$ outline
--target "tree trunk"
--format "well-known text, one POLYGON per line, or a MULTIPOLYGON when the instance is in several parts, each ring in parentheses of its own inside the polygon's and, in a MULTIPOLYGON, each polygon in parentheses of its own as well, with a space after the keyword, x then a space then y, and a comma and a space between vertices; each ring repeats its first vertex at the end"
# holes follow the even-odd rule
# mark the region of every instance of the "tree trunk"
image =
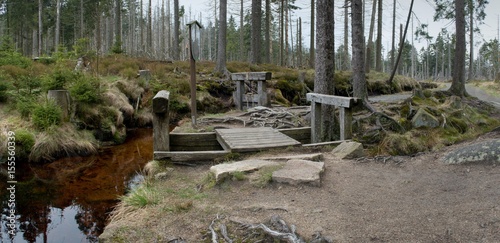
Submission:
POLYGON ((61 5, 60 0, 57 0, 56 3, 56 19, 55 36, 55 43, 54 41, 55 47, 56 52, 57 50, 59 45, 60 33, 60 17, 61 5))
MULTIPOLYGON (((267 63, 271 63, 271 50, 270 52, 271 46, 271 37, 270 39, 271 33, 271 5, 270 0, 265 0, 265 9, 266 13, 265 22, 265 41, 264 45, 265 51, 265 58, 264 62, 267 63)), ((244 28, 239 27, 242 29, 244 28)))
POLYGON ((298 66, 296 67, 301 68, 302 66, 302 21, 300 17, 298 19, 297 29, 298 27, 297 34, 297 56, 298 56, 297 60, 298 66))
POLYGON ((393 5, 393 11, 392 28, 392 39, 391 56, 391 67, 394 67, 395 59, 395 53, 396 47, 395 49, 396 36, 395 32, 396 26, 396 0, 394 0, 393 5))
MULTIPOLYGON (((414 4, 414 0, 412 0, 410 4, 410 7, 408 15, 406 22, 406 26, 404 31, 405 32, 401 35, 400 41, 400 45, 398 55, 390 77, 388 81, 389 84, 392 84, 393 80, 397 70, 398 70, 399 63, 404 47, 404 40, 405 40, 409 24, 410 19, 412 15, 413 6, 414 4)), ((403 32, 402 29, 403 29, 402 25, 400 25, 400 32, 403 32)))
MULTIPOLYGON (((334 91, 334 32, 332 31, 334 28, 334 15, 333 17, 334 3, 330 0, 317 0, 316 45, 316 49, 318 52, 315 59, 315 69, 314 92, 322 94, 333 95, 334 91)), ((332 140, 333 136, 334 123, 335 123, 333 106, 322 105, 322 111, 323 111, 321 124, 323 124, 320 141, 328 141, 332 140)))
POLYGON ((284 1, 286 0, 281 0, 280 9, 280 49, 280 65, 284 67, 285 63, 284 58, 285 60, 284 53, 284 1))
POLYGON ((362 18, 363 14, 362 1, 360 0, 352 0, 351 4, 352 20, 351 22, 352 26, 352 60, 353 82, 353 96, 364 100, 367 99, 367 89, 365 75, 365 59, 364 51, 363 34, 364 30, 362 18))
POLYGON ((153 43, 152 30, 152 0, 149 0, 148 9, 148 18, 147 37, 147 50, 148 54, 151 54, 152 52, 153 43))
POLYGON ((342 70, 349 70, 349 54, 348 56, 349 49, 348 44, 349 46, 349 37, 348 39, 349 33, 349 16, 348 18, 349 12, 349 8, 348 8, 350 0, 345 0, 344 13, 344 46, 343 61, 344 65, 342 65, 342 70))
POLYGON ((251 41, 251 63, 256 64, 262 63, 261 62, 261 57, 260 59, 261 50, 260 52, 261 44, 261 10, 262 0, 252 0, 252 18, 251 41))
POLYGON ((180 29, 180 25, 179 6, 179 0, 174 0, 174 28, 173 35, 174 33, 173 44, 173 56, 174 60, 180 60, 180 45, 179 41, 180 29))
POLYGON ((382 25, 383 18, 382 11, 383 9, 382 0, 378 0, 378 19, 377 34, 376 53, 376 65, 375 70, 378 72, 382 72, 382 30, 383 26, 382 25))
POLYGON ((219 27, 218 48, 218 52, 217 56, 216 69, 215 71, 223 74, 226 74, 227 71, 226 66, 226 45, 227 15, 227 0, 220 0, 219 23, 219 27))
POLYGON ((116 4, 115 15, 116 19, 115 20, 115 44, 119 49, 120 52, 122 49, 122 21, 121 16, 122 0, 116 0, 116 4))
POLYGON ((452 84, 449 90, 452 94, 461 97, 463 97, 467 95, 465 87, 465 56, 466 52, 465 29, 465 0, 455 0, 455 13, 456 21, 455 19, 456 29, 455 57, 453 71, 453 79, 452 84))
POLYGON ((44 1, 40 0, 38 2, 38 56, 40 57, 42 54, 42 42, 43 24, 42 20, 43 8, 43 2, 44 1))
POLYGON ((372 12, 370 24, 370 28, 369 37, 366 48, 366 57, 365 72, 368 73, 370 72, 371 66, 372 57, 373 37, 374 27, 376 10, 377 2, 377 0, 373 0, 372 12))
POLYGON ((240 52, 240 61, 246 61, 246 59, 244 53, 244 28, 242 28, 244 25, 244 0, 241 0, 240 7, 240 30, 239 34, 240 34, 239 38, 240 52))
POLYGON ((470 39, 469 44, 470 46, 469 65, 468 80, 470 81, 473 79, 474 75, 473 69, 474 57, 474 17, 473 19, 474 13, 473 15, 474 7, 474 1, 470 0, 468 1, 469 9, 469 14, 470 20, 469 18, 470 24, 470 39))
POLYGON ((315 46, 314 42, 315 30, 315 24, 314 26, 315 20, 315 0, 311 0, 311 19, 310 46, 309 68, 314 68, 315 60, 315 46))

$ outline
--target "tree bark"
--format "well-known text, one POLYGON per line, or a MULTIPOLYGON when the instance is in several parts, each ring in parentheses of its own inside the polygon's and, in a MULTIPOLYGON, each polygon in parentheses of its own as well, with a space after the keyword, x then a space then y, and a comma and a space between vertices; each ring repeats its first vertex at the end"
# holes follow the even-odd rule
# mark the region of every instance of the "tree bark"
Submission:
MULTIPOLYGON (((267 63, 271 63, 271 37, 270 39, 271 33, 271 13, 272 15, 271 9, 271 5, 270 0, 265 0, 266 17, 265 18, 265 41, 264 45, 265 51, 265 58, 264 62, 267 63)), ((244 28, 239 27, 242 29, 244 28)))
POLYGON ((174 0, 174 27, 173 36, 174 34, 173 43, 173 56, 174 60, 180 60, 180 45, 179 41, 180 29, 180 25, 179 6, 179 0, 174 0))
MULTIPOLYGON (((333 17, 334 3, 330 0, 318 0, 317 3, 316 42, 316 49, 318 52, 315 58, 315 69, 314 92, 321 94, 334 95, 334 32, 332 31, 334 28, 334 15, 333 17)), ((323 111, 321 124, 323 125, 320 140, 323 141, 331 141, 333 138, 333 132, 335 120, 333 107, 325 105, 322 105, 322 111, 323 111)))
POLYGON ((309 66, 310 68, 314 68, 315 60, 315 46, 314 42, 315 30, 315 24, 314 26, 315 20, 315 0, 311 0, 311 19, 310 46, 309 66))
POLYGON ((218 49, 216 67, 215 71, 220 73, 225 74, 227 73, 226 62, 226 46, 227 38, 226 40, 227 20, 227 0, 220 0, 219 23, 218 49))
POLYGON ((467 95, 465 87, 465 52, 466 54, 465 27, 466 24, 465 19, 465 0, 455 0, 455 17, 456 33, 455 52, 455 56, 453 72, 453 79, 452 84, 449 90, 452 94, 461 97, 463 97, 467 95))
POLYGON ((365 60, 363 36, 364 29, 363 24, 362 18, 363 14, 362 1, 360 0, 352 0, 351 5, 352 11, 352 22, 351 20, 352 27, 352 60, 353 82, 353 96, 364 100, 367 99, 367 90, 365 74, 365 60))
POLYGON ((377 2, 377 0, 373 0, 372 12, 370 24, 369 38, 366 47, 366 57, 365 72, 368 73, 370 72, 371 66, 372 57, 373 37, 374 27, 376 10, 377 2))
POLYGON ((348 44, 349 46, 349 37, 348 39, 349 33, 349 19, 348 14, 349 16, 349 10, 348 5, 349 7, 350 0, 345 0, 344 13, 344 48, 343 59, 344 65, 342 65, 342 70, 349 70, 349 54, 348 56, 349 49, 348 44))
POLYGON ((376 65, 375 70, 378 72, 382 72, 383 67, 382 66, 382 31, 383 25, 382 27, 383 19, 383 9, 382 0, 378 0, 378 20, 377 33, 376 52, 376 65))
POLYGON ((149 0, 148 9, 148 19, 147 38, 147 50, 148 54, 151 54, 152 52, 153 45, 152 26, 152 0, 149 0))
POLYGON ((56 52, 57 50, 59 45, 60 33, 60 17, 61 5, 60 0, 57 0, 56 3, 56 19, 55 36, 55 41, 54 43, 55 47, 56 52))
POLYGON ((121 52, 122 48, 122 21, 121 16, 122 0, 116 0, 116 3, 115 8, 116 6, 115 13, 116 18, 115 21, 115 45, 119 46, 119 49, 121 52))
POLYGON ((252 0, 252 18, 251 41, 251 52, 252 56, 251 59, 251 63, 256 64, 262 63, 261 62, 261 57, 260 59, 261 49, 261 18, 262 12, 261 10, 262 0, 252 0))
POLYGON ((393 11, 392 28, 392 39, 391 56, 391 67, 394 67, 395 59, 395 55, 396 47, 395 49, 396 36, 395 32, 396 26, 396 0, 394 0, 393 5, 393 11))
POLYGON ((244 27, 243 29, 244 23, 244 0, 241 0, 240 5, 240 30, 239 34, 240 34, 239 38, 240 52, 240 61, 246 61, 246 60, 244 52, 244 27))
POLYGON ((42 54, 42 42, 43 24, 42 20, 43 8, 43 2, 44 1, 40 0, 38 2, 38 56, 41 56, 42 54))
POLYGON ((473 67, 474 59, 474 17, 473 19, 474 13, 473 15, 474 9, 474 1, 470 0, 468 1, 469 9, 469 14, 470 20, 469 18, 470 24, 470 39, 469 44, 470 48, 469 57, 469 65, 468 80, 470 81, 473 79, 474 75, 473 67))

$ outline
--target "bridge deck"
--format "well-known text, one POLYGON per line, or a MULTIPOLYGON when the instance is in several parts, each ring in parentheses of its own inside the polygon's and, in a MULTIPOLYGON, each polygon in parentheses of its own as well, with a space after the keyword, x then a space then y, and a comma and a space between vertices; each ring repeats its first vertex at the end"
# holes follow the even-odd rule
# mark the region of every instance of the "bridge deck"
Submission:
POLYGON ((216 129, 216 135, 219 142, 226 151, 235 152, 245 152, 258 151, 267 149, 280 148, 292 146, 299 146, 301 143, 274 129, 267 127, 262 127, 260 128, 248 128, 226 129, 216 129))

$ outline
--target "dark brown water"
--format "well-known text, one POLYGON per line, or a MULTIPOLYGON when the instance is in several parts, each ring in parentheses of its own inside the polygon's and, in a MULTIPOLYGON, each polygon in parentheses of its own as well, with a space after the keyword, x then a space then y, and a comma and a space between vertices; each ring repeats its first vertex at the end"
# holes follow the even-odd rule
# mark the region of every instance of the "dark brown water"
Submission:
POLYGON ((97 242, 97 238, 102 232, 107 222, 107 217, 116 203, 118 198, 123 195, 141 179, 139 173, 145 164, 152 159, 152 129, 139 129, 130 132, 127 141, 121 145, 103 148, 97 156, 66 158, 41 166, 22 166, 18 164, 16 169, 17 187, 16 193, 17 231, 14 236, 8 234, 6 225, 8 216, 6 185, 4 181, 0 182, 2 203, 1 242, 97 242))

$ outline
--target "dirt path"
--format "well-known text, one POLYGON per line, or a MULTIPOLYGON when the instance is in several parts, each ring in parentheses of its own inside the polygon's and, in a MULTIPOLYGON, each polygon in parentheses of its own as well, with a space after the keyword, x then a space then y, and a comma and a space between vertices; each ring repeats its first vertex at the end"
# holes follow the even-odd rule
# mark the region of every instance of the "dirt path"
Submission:
MULTIPOLYGON (((337 160, 330 153, 325 154, 326 169, 322 177, 322 187, 294 186, 272 183, 263 188, 257 187, 247 180, 239 181, 229 181, 203 192, 207 196, 202 199, 193 201, 193 208, 184 213, 165 212, 160 209, 166 206, 149 207, 121 221, 113 222, 110 227, 113 230, 128 229, 120 232, 122 238, 131 240, 125 242, 148 242, 152 239, 143 235, 147 235, 161 240, 180 236, 187 242, 200 242, 208 238, 207 230, 212 220, 218 215, 225 215, 230 234, 234 234, 235 226, 230 224, 230 219, 251 223, 262 223, 268 221, 272 215, 280 215, 287 223, 296 225, 298 233, 307 240, 311 240, 313 233, 320 232, 335 242, 500 242, 500 167, 490 163, 463 165, 445 165, 442 160, 446 153, 466 145, 461 144, 449 147, 439 152, 423 154, 415 157, 399 157, 381 158, 377 160, 337 160)), ((190 185, 185 181, 198 181, 208 172, 209 164, 197 167, 175 167, 175 176, 167 181, 166 189, 190 185)), ((500 132, 492 132, 468 144, 491 139, 500 139, 500 132)))

